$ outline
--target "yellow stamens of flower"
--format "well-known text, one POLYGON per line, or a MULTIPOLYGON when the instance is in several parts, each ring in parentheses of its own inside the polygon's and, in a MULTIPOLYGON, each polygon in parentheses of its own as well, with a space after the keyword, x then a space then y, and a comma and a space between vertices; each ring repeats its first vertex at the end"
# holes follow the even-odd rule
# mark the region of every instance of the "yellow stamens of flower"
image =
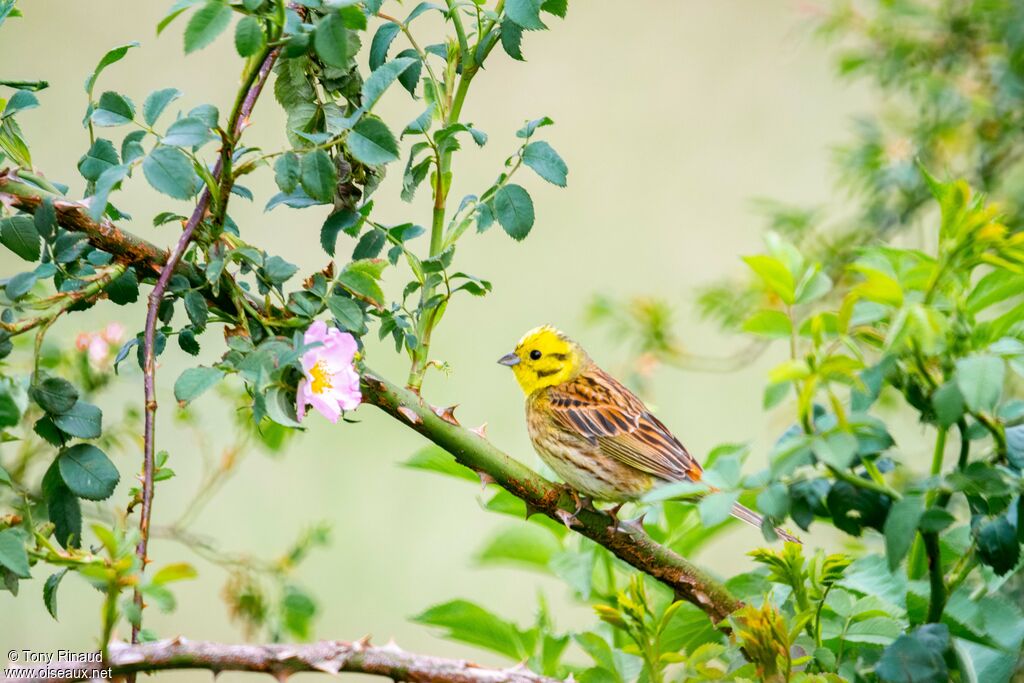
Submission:
POLYGON ((309 371, 313 379, 311 387, 311 391, 315 394, 322 394, 324 391, 332 388, 331 379, 331 374, 325 362, 321 360, 316 363, 309 371))

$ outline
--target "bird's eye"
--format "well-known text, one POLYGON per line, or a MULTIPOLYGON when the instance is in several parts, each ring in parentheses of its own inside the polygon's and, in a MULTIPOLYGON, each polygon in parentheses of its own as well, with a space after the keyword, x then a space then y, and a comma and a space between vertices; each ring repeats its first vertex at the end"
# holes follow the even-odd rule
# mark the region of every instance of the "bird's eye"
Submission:
POLYGON ((530 358, 533 360, 538 360, 540 359, 542 355, 540 351, 535 349, 530 352, 530 358))

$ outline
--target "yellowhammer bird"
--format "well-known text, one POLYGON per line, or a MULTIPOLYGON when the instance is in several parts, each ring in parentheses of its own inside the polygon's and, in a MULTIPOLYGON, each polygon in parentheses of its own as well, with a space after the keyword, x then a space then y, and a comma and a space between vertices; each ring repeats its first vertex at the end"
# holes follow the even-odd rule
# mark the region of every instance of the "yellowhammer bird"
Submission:
MULTIPOLYGON (((620 503, 637 500, 656 485, 673 481, 701 481, 702 468, 667 427, 652 414, 638 397, 595 364, 581 346, 551 326, 542 326, 527 332, 512 352, 502 357, 498 362, 511 368, 525 394, 528 431, 534 447, 543 460, 575 491, 596 500, 620 503)), ((731 515, 760 529, 763 517, 736 502, 731 515)), ((776 532, 786 540, 800 542, 797 538, 777 527, 776 532)))

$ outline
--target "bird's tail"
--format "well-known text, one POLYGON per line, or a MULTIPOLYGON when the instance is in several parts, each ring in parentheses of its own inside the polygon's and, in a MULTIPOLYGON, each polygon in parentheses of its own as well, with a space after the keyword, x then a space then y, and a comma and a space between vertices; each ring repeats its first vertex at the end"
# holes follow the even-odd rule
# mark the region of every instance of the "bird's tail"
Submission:
MULTIPOLYGON (((742 521, 758 528, 762 528, 763 517, 752 510, 736 502, 732 508, 731 513, 734 517, 742 521)), ((801 539, 776 526, 774 530, 783 540, 787 541, 802 544, 801 539)))

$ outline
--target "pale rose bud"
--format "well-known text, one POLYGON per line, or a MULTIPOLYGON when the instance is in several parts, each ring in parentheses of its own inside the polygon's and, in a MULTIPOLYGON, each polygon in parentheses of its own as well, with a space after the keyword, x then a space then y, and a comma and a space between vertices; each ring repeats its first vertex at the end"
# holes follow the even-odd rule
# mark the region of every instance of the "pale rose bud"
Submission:
POLYGON ((120 344, 124 337, 125 329, 121 323, 117 322, 110 322, 103 330, 101 334, 103 338, 107 343, 112 345, 116 344, 120 344))

